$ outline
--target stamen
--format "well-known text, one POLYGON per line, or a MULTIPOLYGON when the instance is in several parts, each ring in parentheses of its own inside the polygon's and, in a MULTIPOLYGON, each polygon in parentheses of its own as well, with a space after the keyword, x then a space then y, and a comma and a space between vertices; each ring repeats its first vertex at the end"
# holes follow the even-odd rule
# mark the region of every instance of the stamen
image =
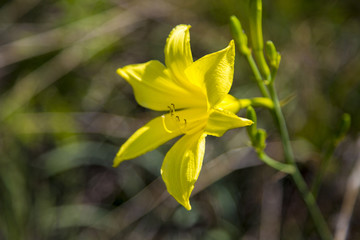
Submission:
POLYGON ((170 106, 168 106, 170 113, 171 116, 173 116, 175 112, 175 106, 172 102, 170 106))
POLYGON ((174 111, 169 105, 168 107, 170 111, 170 115, 173 116, 174 112, 174 111))
POLYGON ((170 115, 171 118, 167 120, 166 117, 168 115, 163 115, 161 116, 162 120, 162 123, 166 132, 171 133, 172 133, 175 131, 174 127, 181 132, 184 133, 186 132, 187 124, 187 120, 185 119, 183 119, 183 123, 179 115, 175 115, 176 109, 175 110, 175 105, 172 103, 168 106, 170 115), (169 128, 169 123, 172 127, 173 124, 173 127, 169 128), (169 121, 171 122, 168 122, 169 121))

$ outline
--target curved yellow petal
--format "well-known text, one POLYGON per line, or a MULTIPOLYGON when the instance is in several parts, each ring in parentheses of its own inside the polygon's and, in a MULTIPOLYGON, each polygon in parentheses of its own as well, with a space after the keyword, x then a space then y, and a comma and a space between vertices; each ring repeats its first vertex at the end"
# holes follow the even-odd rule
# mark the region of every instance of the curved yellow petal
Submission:
POLYGON ((171 139, 177 137, 183 133, 178 129, 174 129, 174 131, 169 132, 164 128, 163 119, 162 117, 155 118, 139 129, 121 146, 115 158, 113 163, 113 167, 117 167, 122 161, 132 159, 141 155, 149 151, 153 150, 171 139))
POLYGON ((191 210, 189 199, 195 183, 199 176, 203 160, 205 148, 205 139, 206 135, 202 132, 198 132, 191 135, 186 135, 179 139, 169 151, 166 155, 161 170, 162 177, 166 185, 168 192, 182 205, 188 210, 191 210))
POLYGON ((233 113, 237 113, 241 108, 242 107, 238 99, 229 94, 227 94, 222 101, 218 104, 217 104, 215 108, 220 109, 226 110, 231 112, 233 113))
POLYGON ((205 56, 196 61, 185 70, 185 73, 188 79, 194 84, 200 87, 205 87, 208 97, 208 101, 211 107, 215 105, 221 101, 227 94, 229 92, 232 85, 234 69, 235 49, 233 39, 226 48, 222 50, 205 56))
POLYGON ((241 118, 229 111, 214 109, 211 113, 209 117, 207 125, 205 131, 206 134, 215 136, 219 137, 223 135, 227 130, 246 126, 253 124, 253 121, 250 120, 245 118, 241 118))
POLYGON ((177 109, 200 106, 204 106, 206 99, 203 94, 198 94, 187 90, 177 83, 173 82, 172 76, 162 63, 154 60, 141 64, 135 64, 126 66, 117 70, 117 73, 127 81, 133 87, 135 98, 140 105, 147 108, 158 111, 168 111, 171 104, 175 105, 177 109))
POLYGON ((191 26, 189 25, 178 25, 172 30, 167 39, 164 52, 165 54, 165 61, 166 65, 172 72, 178 81, 183 84, 187 85, 187 81, 183 71, 194 62, 193 61, 190 44, 190 35, 189 30, 191 26))
POLYGON ((208 117, 208 113, 206 108, 188 108, 190 109, 185 109, 177 111, 178 110, 172 110, 171 113, 163 115, 163 121, 164 127, 166 131, 170 132, 178 130, 184 134, 191 135, 199 131, 203 131, 206 126, 208 117))

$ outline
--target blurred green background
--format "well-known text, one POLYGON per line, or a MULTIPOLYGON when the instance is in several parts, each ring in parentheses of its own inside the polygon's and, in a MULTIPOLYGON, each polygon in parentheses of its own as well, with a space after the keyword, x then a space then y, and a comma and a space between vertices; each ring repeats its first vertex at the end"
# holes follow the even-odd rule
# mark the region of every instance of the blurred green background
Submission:
MULTIPOLYGON (((125 162, 115 169, 111 167, 113 158, 119 147, 136 129, 160 113, 152 112, 137 105, 130 86, 116 74, 116 69, 128 64, 145 62, 154 58, 164 62, 163 50, 167 36, 173 27, 182 23, 191 25, 191 42, 194 59, 224 48, 231 39, 228 21, 234 13, 247 29, 248 0, 58 0, 2 0, 0 4, 0 239, 223 239, 265 240, 286 239, 318 239, 303 202, 290 178, 260 163, 251 149, 244 129, 231 130, 221 138, 208 137, 204 165, 191 199, 193 210, 188 212, 169 197, 159 176, 162 160, 173 141, 137 159, 125 162)), ((360 176, 360 172, 355 166, 359 158, 360 102, 360 2, 356 0, 326 0, 313 1, 263 0, 264 40, 272 40, 283 56, 277 80, 280 98, 295 97, 283 108, 299 166, 310 185, 319 168, 319 163, 339 126, 341 115, 347 111, 353 119, 349 133, 336 149, 319 193, 318 203, 331 229, 335 231, 350 176, 360 176)), ((234 83, 231 93, 239 98, 260 97, 245 59, 237 54, 234 83)), ((257 109, 259 125, 268 130, 268 153, 281 160, 281 148, 277 131, 267 110, 257 109)), ((349 228, 349 239, 360 239, 360 206, 355 204, 349 228)))

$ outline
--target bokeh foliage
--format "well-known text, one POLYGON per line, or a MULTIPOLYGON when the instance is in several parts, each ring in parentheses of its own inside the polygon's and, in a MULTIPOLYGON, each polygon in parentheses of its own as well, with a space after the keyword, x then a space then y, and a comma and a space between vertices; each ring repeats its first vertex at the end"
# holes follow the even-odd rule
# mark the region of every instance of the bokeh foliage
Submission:
MULTIPOLYGON (((136 104, 130 86, 115 73, 117 68, 128 64, 144 62, 153 59, 164 60, 163 49, 167 35, 176 24, 191 24, 191 45, 195 59, 225 47, 231 39, 228 22, 231 15, 238 16, 247 30, 247 8, 249 0, 151 0, 75 0, 46 1, 42 0, 9 0, 0 2, 0 239, 271 239, 317 239, 306 214, 306 209, 289 178, 261 164, 251 150, 244 129, 231 130, 222 139, 208 138, 205 165, 191 199, 193 210, 189 213, 170 199, 159 176, 159 171, 164 155, 171 145, 166 145, 137 159, 123 163, 117 170, 111 167, 113 158, 120 145, 140 126, 157 114, 142 108, 136 104)), ((331 228, 335 229, 336 220, 343 199, 346 182, 359 156, 360 104, 360 2, 355 0, 337 1, 311 1, 263 0, 263 24, 265 40, 272 39, 282 56, 277 82, 280 97, 293 99, 283 107, 296 154, 302 171, 310 185, 319 167, 319 163, 338 126, 342 113, 348 112, 353 120, 348 136, 337 147, 318 197, 318 202, 331 228)), ((243 98, 260 96, 245 60, 237 56, 232 94, 243 98)), ((268 130, 268 153, 281 159, 281 149, 271 115, 263 109, 257 109, 259 125, 268 130)), ((360 239, 360 208, 355 206, 348 239, 360 239)))

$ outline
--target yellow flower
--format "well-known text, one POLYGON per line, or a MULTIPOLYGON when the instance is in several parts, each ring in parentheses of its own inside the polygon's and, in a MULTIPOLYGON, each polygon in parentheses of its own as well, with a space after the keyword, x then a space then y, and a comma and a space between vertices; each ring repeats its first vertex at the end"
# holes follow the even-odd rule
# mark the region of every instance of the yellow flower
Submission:
POLYGON ((220 137, 229 129, 251 125, 253 121, 235 116, 240 107, 237 100, 232 96, 228 94, 232 84, 234 67, 235 49, 233 41, 223 50, 205 56, 194 62, 192 56, 190 45, 189 25, 178 25, 171 32, 167 40, 165 48, 165 59, 166 67, 160 62, 155 60, 140 64, 129 65, 118 69, 117 73, 125 79, 133 88, 136 101, 142 106, 157 111, 166 111, 169 112, 154 119, 136 131, 121 147, 114 160, 114 167, 118 166, 122 161, 132 159, 154 149, 177 136, 183 135, 172 147, 166 155, 161 168, 161 174, 169 193, 189 211, 191 208, 189 199, 201 169, 205 150, 205 136, 210 135, 220 137))

